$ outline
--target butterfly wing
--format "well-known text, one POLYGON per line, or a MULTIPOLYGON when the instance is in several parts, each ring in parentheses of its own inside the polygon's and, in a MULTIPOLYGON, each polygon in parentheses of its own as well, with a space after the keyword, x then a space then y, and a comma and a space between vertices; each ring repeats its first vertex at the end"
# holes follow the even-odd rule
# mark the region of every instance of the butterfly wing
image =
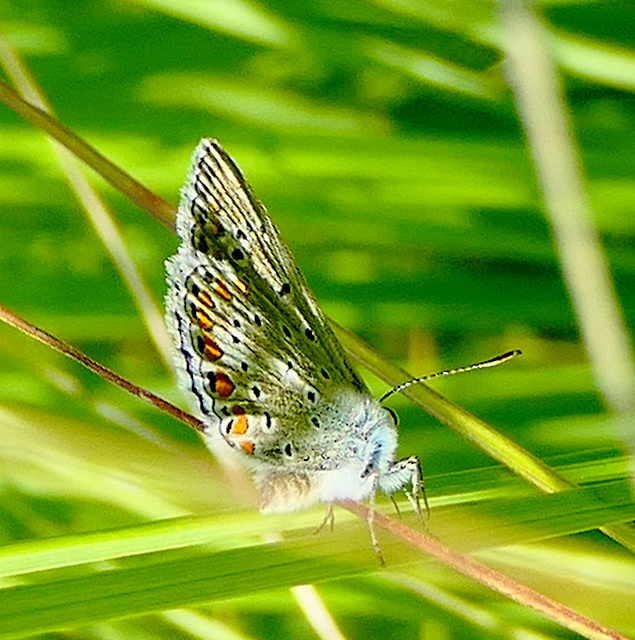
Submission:
MULTIPOLYGON (((196 148, 178 212, 177 229, 182 242, 176 255, 167 261, 169 291, 166 298, 168 324, 178 350, 177 360, 182 385, 192 391, 209 430, 205 433, 211 440, 224 441, 243 454, 261 484, 261 508, 283 500, 283 508, 304 500, 306 475, 295 471, 325 465, 314 457, 312 448, 333 447, 342 434, 326 433, 340 423, 345 430, 347 421, 338 420, 338 407, 330 408, 329 401, 335 391, 350 390, 351 394, 367 394, 364 384, 352 369, 288 248, 283 244, 267 212, 227 153, 212 139, 203 139, 196 148)), ((329 465, 338 456, 329 450, 329 465)))

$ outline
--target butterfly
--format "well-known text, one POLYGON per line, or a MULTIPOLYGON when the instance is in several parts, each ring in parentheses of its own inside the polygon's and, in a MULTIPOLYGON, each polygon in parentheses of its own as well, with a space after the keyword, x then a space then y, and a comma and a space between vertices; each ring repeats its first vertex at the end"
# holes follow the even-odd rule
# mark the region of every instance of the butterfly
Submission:
POLYGON ((167 260, 166 320, 175 344, 180 385, 193 394, 197 411, 205 425, 204 439, 212 451, 224 447, 250 470, 258 488, 258 501, 261 512, 292 511, 320 502, 330 505, 339 500, 373 499, 378 490, 390 496, 402 489, 420 515, 418 495, 422 489, 420 465, 417 456, 396 460, 397 433, 394 415, 373 398, 364 382, 352 368, 289 249, 284 245, 268 213, 228 154, 214 139, 202 139, 195 151, 177 214, 177 229, 181 242, 176 254, 167 260))

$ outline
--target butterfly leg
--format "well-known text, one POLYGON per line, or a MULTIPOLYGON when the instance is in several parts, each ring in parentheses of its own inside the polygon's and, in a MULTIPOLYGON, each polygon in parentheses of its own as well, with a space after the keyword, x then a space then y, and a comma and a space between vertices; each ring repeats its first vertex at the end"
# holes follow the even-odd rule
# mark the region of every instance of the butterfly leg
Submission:
POLYGON ((326 512, 323 520, 314 531, 314 535, 318 534, 328 525, 330 530, 333 531, 334 527, 334 511, 332 503, 328 503, 326 507, 326 512))
POLYGON ((423 513, 421 507, 421 498, 423 498, 426 514, 429 518, 429 506, 423 482, 421 468, 419 459, 415 456, 396 461, 385 475, 389 478, 392 476, 395 480, 396 490, 403 489, 408 500, 419 519, 423 522, 423 513), (410 490, 403 488, 407 485, 410 485, 410 490))
POLYGON ((367 522, 369 530, 372 546, 378 558, 381 565, 385 565, 385 562, 381 548, 377 539, 374 527, 375 507, 377 488, 378 490, 378 475, 376 472, 373 477, 372 489, 369 500, 369 508, 367 522))
POLYGON ((388 496, 392 503, 396 513, 399 518, 401 519, 401 512, 398 505, 397 501, 395 499, 393 494, 392 494, 388 496))

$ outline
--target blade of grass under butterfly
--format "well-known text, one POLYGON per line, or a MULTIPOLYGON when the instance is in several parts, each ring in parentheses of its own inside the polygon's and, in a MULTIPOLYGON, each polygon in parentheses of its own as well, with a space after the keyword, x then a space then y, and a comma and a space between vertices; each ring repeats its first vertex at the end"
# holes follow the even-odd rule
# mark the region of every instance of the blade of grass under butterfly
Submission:
MULTIPOLYGON (((201 518, 180 518, 116 530, 62 537, 54 540, 19 543, 2 550, 2 562, 15 572, 70 566, 78 567, 70 575, 46 573, 36 584, 4 588, 3 594, 3 617, 0 621, 0 637, 12 637, 134 615, 141 615, 167 608, 200 604, 222 598, 253 595, 263 590, 352 575, 366 569, 370 556, 363 557, 355 536, 339 534, 336 546, 323 544, 316 538, 264 545, 257 540, 259 531, 249 520, 226 515, 201 518), (124 564, 105 571, 94 571, 94 562, 118 559, 124 564), (132 567, 125 563, 132 554, 137 556, 132 567)), ((439 542, 381 514, 376 514, 377 524, 419 550, 496 591, 538 611, 556 622, 589 638, 621 638, 619 634, 439 542)), ((357 503, 346 503, 348 509, 365 519, 369 515, 367 507, 357 503)), ((261 518, 262 532, 268 528, 261 518)))
MULTIPOLYGON (((256 542, 273 529, 286 534, 314 528, 315 514, 309 511, 254 519, 253 511, 228 513, 224 512, 206 516, 186 516, 149 522, 135 526, 21 542, 0 547, 0 579, 23 574, 123 558, 164 550, 206 545, 218 550, 247 546, 256 542)), ((437 534, 454 548, 470 551, 514 544, 521 544, 589 530, 610 519, 635 517, 635 507, 628 501, 623 482, 615 481, 555 494, 529 497, 523 494, 514 497, 481 501, 477 505, 456 503, 436 524, 437 534)), ((342 514, 338 518, 338 528, 346 525, 355 516, 342 514)))
POLYGON ((107 571, 95 571, 73 575, 44 577, 38 584, 13 586, 3 589, 0 638, 12 638, 81 626, 98 622, 148 614, 184 606, 194 606, 235 597, 242 597, 307 583, 356 575, 369 569, 357 556, 353 543, 342 553, 321 552, 317 538, 272 545, 263 543, 229 550, 173 556, 173 552, 159 552, 138 557, 132 566, 114 567, 107 571))

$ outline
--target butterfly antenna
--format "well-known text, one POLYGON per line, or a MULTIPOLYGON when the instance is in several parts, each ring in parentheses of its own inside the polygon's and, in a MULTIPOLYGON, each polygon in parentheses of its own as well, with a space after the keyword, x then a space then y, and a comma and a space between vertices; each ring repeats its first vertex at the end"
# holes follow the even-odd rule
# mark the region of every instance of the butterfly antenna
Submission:
POLYGON ((513 350, 484 361, 456 368, 445 370, 431 374, 409 380, 393 388, 384 394, 379 400, 380 404, 393 394, 400 392, 413 385, 429 380, 440 377, 444 377, 499 365, 521 355, 521 350, 513 350))

